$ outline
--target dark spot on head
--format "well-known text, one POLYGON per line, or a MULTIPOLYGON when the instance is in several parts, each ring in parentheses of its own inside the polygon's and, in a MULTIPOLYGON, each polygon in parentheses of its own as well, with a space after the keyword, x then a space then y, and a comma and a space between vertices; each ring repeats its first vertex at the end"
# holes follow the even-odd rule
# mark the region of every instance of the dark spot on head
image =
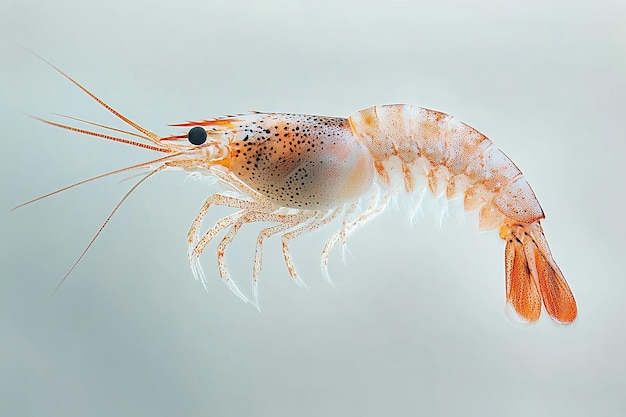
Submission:
POLYGON ((188 141, 194 145, 201 145, 205 143, 207 138, 207 133, 205 129, 201 127, 197 126, 189 130, 188 135, 188 141))

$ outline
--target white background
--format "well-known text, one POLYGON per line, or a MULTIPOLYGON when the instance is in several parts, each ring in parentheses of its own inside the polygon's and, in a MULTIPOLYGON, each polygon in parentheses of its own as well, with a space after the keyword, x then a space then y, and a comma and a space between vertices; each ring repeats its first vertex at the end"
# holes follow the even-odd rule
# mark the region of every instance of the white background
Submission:
MULTIPOLYGON (((66 1, 0 0, 0 112, 2 204, 0 315, 0 414, 8 416, 281 416, 484 415, 619 416, 626 414, 624 187, 626 68, 624 2, 511 2, 323 1, 246 2, 240 1, 66 1), (268 240, 260 285, 262 313, 240 302, 216 277, 214 244, 202 256, 210 287, 209 294, 193 279, 186 260, 186 231, 205 197, 216 189, 168 171, 147 182, 127 201, 82 262, 54 297, 49 294, 131 183, 122 176, 98 181, 9 213, 11 206, 90 176, 149 159, 153 153, 56 129, 29 118, 27 113, 50 118, 55 111, 104 123, 116 123, 109 114, 22 47, 32 49, 57 65, 128 116, 160 134, 181 133, 165 124, 251 110, 295 112, 342 116, 374 104, 406 102, 452 113, 487 134, 525 173, 546 212, 545 230, 555 256, 579 301, 580 319, 566 328, 544 317, 532 327, 517 324, 504 313, 503 243, 495 232, 478 233, 475 212, 460 223, 452 217, 441 229, 430 212, 414 227, 408 227, 404 212, 391 210, 355 234, 350 241, 351 256, 344 265, 338 251, 330 260, 335 286, 327 285, 318 269, 319 253, 331 229, 304 237, 293 245, 296 263, 311 291, 293 285, 281 261, 279 239, 268 240)), ((256 228, 243 231, 227 254, 237 281, 248 292, 256 228)), ((228 212, 216 209, 207 223, 228 212)))

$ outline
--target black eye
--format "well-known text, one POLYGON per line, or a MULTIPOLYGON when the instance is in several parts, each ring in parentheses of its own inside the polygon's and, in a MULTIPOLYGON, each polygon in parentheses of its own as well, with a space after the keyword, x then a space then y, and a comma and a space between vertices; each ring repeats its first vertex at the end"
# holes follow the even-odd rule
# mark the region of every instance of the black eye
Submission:
POLYGON ((201 145, 206 142, 207 136, 206 130, 202 127, 196 126, 189 130, 188 134, 188 138, 189 142, 195 145, 201 145))

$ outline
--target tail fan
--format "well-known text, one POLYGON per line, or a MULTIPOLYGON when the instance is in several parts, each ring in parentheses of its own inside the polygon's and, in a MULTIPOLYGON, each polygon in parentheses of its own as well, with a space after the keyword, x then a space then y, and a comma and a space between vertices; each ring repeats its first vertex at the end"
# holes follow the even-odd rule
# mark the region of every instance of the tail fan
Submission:
POLYGON ((506 297, 508 302, 522 319, 531 322, 535 321, 540 317, 542 301, 549 316, 559 323, 566 324, 572 323, 576 319, 577 313, 576 301, 562 273, 553 259, 539 222, 523 226, 505 226, 506 232, 503 237, 507 240, 505 252, 506 278, 506 297))

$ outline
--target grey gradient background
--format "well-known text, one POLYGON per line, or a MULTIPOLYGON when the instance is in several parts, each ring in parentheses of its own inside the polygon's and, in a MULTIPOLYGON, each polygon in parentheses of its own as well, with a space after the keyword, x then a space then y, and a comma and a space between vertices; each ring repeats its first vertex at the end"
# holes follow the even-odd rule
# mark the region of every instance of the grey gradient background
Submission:
MULTIPOLYGON (((626 414, 624 188, 626 56, 625 2, 498 2, 322 1, 248 2, 234 1, 0 1, 0 108, 2 204, 0 318, 0 416, 279 416, 484 415, 619 416, 626 414), (408 227, 403 211, 390 211, 352 236, 347 263, 335 252, 330 266, 335 285, 327 285, 318 269, 319 253, 330 228, 294 243, 294 258, 311 291, 301 289, 288 280, 276 238, 267 242, 261 285, 262 314, 237 300, 215 276, 215 245, 202 257, 211 288, 208 294, 193 279, 186 260, 186 232, 204 198, 215 189, 177 173, 163 173, 140 188, 127 202, 55 297, 49 293, 132 182, 116 177, 89 184, 10 213, 10 207, 83 178, 151 158, 152 153, 55 129, 28 118, 26 113, 47 117, 54 111, 110 124, 114 119, 56 73, 19 47, 36 50, 136 121, 162 134, 176 132, 165 124, 251 110, 343 115, 374 104, 405 102, 450 112, 489 135, 525 172, 547 214, 544 230, 580 305, 580 318, 573 326, 561 327, 544 318, 533 326, 516 325, 504 312, 503 243, 494 232, 478 234, 476 214, 468 214, 463 223, 450 218, 441 229, 429 211, 415 227, 408 227)), ((255 227, 244 230, 228 252, 234 276, 248 292, 255 227)), ((209 222, 227 213, 216 209, 209 222)))

